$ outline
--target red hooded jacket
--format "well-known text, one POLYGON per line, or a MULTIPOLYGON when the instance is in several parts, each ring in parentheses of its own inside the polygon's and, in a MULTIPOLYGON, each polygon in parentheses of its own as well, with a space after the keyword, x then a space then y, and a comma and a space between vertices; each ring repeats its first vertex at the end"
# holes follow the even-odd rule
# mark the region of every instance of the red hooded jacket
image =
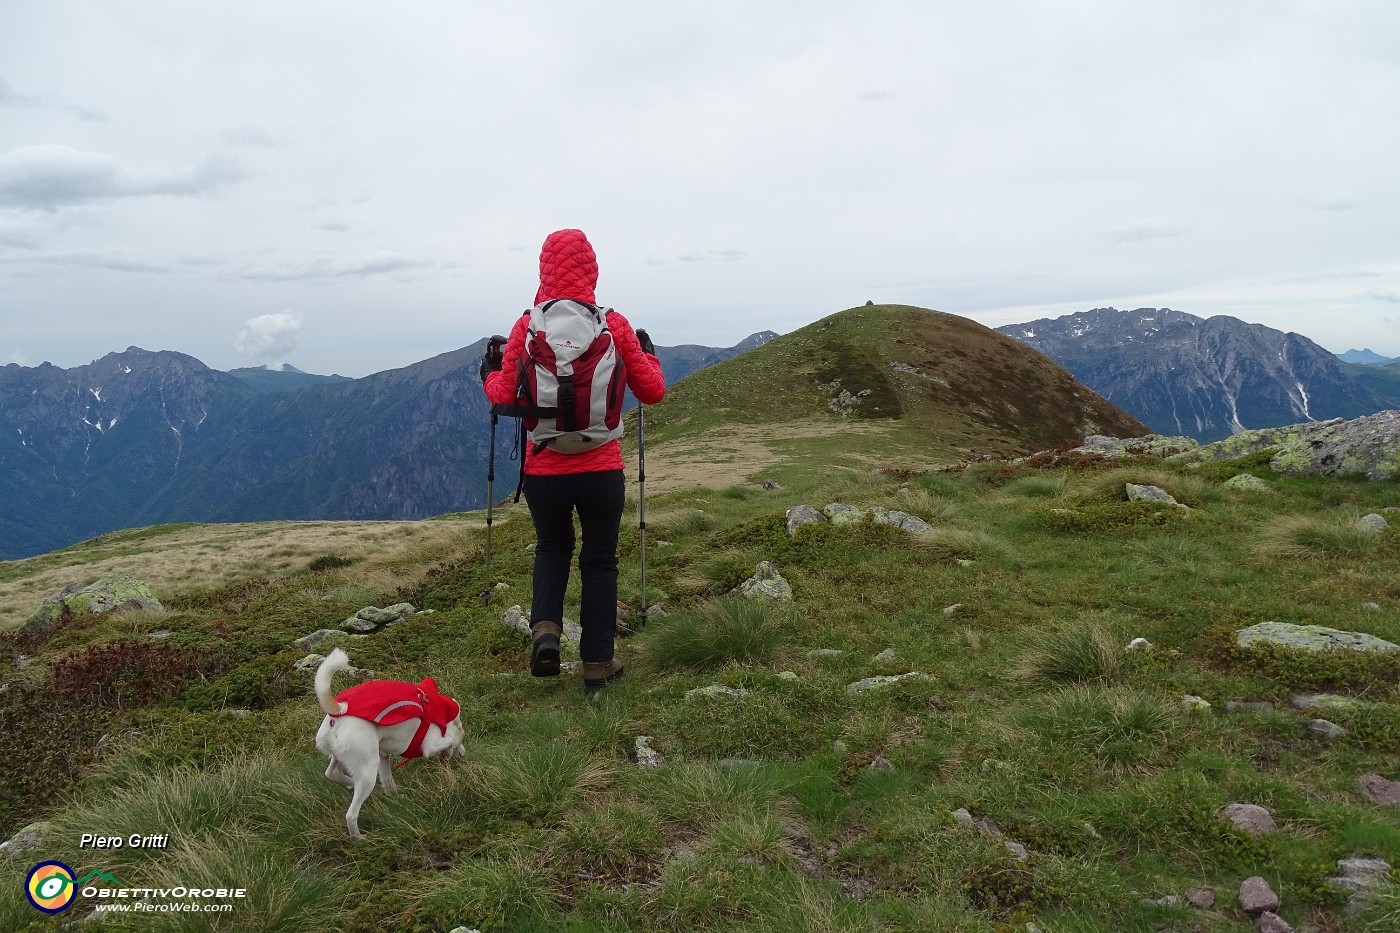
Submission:
MULTIPOLYGON (((599 268, 592 248, 582 231, 567 229, 554 232, 545 241, 540 257, 540 284, 535 297, 536 304, 557 298, 568 298, 596 305, 595 292, 599 268)), ((641 404, 657 404, 665 395, 664 378, 657 357, 643 352, 629 321, 618 312, 608 311, 606 323, 625 368, 627 385, 641 404)), ((620 443, 614 439, 591 451, 578 454, 564 454, 548 448, 537 454, 528 449, 523 471, 528 475, 556 475, 624 469, 620 443)), ((524 351, 529 318, 527 313, 516 321, 504 348, 502 370, 487 375, 484 386, 488 399, 494 403, 512 404, 516 399, 519 360, 524 351)))

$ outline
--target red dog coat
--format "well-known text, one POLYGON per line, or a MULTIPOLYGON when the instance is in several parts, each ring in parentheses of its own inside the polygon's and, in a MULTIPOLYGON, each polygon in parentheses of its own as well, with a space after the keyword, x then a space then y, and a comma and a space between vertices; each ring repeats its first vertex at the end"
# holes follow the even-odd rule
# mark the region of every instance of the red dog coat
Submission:
POLYGON ((445 733, 448 725, 457 718, 460 712, 459 704, 450 698, 440 694, 434 679, 428 678, 418 684, 397 681, 375 680, 348 688, 337 695, 335 700, 346 705, 346 712, 332 717, 352 716, 383 726, 389 726, 415 719, 419 720, 418 728, 398 767, 423 754, 421 745, 430 725, 436 725, 445 733))

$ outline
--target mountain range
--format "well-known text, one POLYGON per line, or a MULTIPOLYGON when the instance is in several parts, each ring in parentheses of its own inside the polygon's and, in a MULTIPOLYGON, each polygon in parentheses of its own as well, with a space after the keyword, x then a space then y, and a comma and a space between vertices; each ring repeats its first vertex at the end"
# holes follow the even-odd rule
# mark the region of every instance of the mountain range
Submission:
POLYGON ((1072 372, 1078 379, 1161 434, 1188 435, 1207 443, 1245 430, 1341 417, 1350 418, 1400 406, 1400 385, 1384 368, 1348 365, 1306 337, 1223 316, 1205 318, 1165 308, 1143 308, 1130 311, 1102 307, 1057 318, 1003 326, 996 330, 1036 349, 1072 372), (1363 379, 1356 371, 1364 368, 1376 370, 1363 379))
MULTIPOLYGON (((477 371, 486 340, 409 366, 357 379, 315 376, 292 369, 217 371, 186 354, 131 348, 67 370, 50 364, 0 367, 0 559, 13 559, 51 550, 94 535, 133 526, 188 521, 252 521, 276 519, 413 519, 485 505, 490 418, 477 371)), ((776 335, 763 331, 727 349, 689 345, 657 348, 669 382, 766 342, 776 335)), ((516 480, 509 429, 497 432, 497 488, 508 490, 516 480)))

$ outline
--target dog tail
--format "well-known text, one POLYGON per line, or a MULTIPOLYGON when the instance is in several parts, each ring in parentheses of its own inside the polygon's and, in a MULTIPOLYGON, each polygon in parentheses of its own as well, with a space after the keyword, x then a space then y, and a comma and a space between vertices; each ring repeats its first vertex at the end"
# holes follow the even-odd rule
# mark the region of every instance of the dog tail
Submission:
POLYGON ((341 648, 337 648, 319 665, 315 678, 315 690, 319 704, 326 713, 333 716, 344 714, 348 708, 346 704, 337 702, 331 688, 331 681, 334 674, 348 668, 350 663, 347 655, 341 648))

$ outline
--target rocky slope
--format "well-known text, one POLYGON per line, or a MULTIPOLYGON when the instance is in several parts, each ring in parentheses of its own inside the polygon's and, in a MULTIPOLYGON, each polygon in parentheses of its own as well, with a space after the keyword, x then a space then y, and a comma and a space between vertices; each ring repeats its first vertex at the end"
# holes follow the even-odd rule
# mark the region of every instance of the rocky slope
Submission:
POLYGON ((1349 376, 1337 358, 1307 338, 1220 315, 1206 319, 1166 308, 1126 311, 1102 308, 1056 318, 1000 327, 997 331, 1033 347, 1065 367, 1077 378, 1160 433, 1190 435, 1208 443, 1245 430, 1336 418, 1352 418, 1389 408, 1387 401, 1349 376))

